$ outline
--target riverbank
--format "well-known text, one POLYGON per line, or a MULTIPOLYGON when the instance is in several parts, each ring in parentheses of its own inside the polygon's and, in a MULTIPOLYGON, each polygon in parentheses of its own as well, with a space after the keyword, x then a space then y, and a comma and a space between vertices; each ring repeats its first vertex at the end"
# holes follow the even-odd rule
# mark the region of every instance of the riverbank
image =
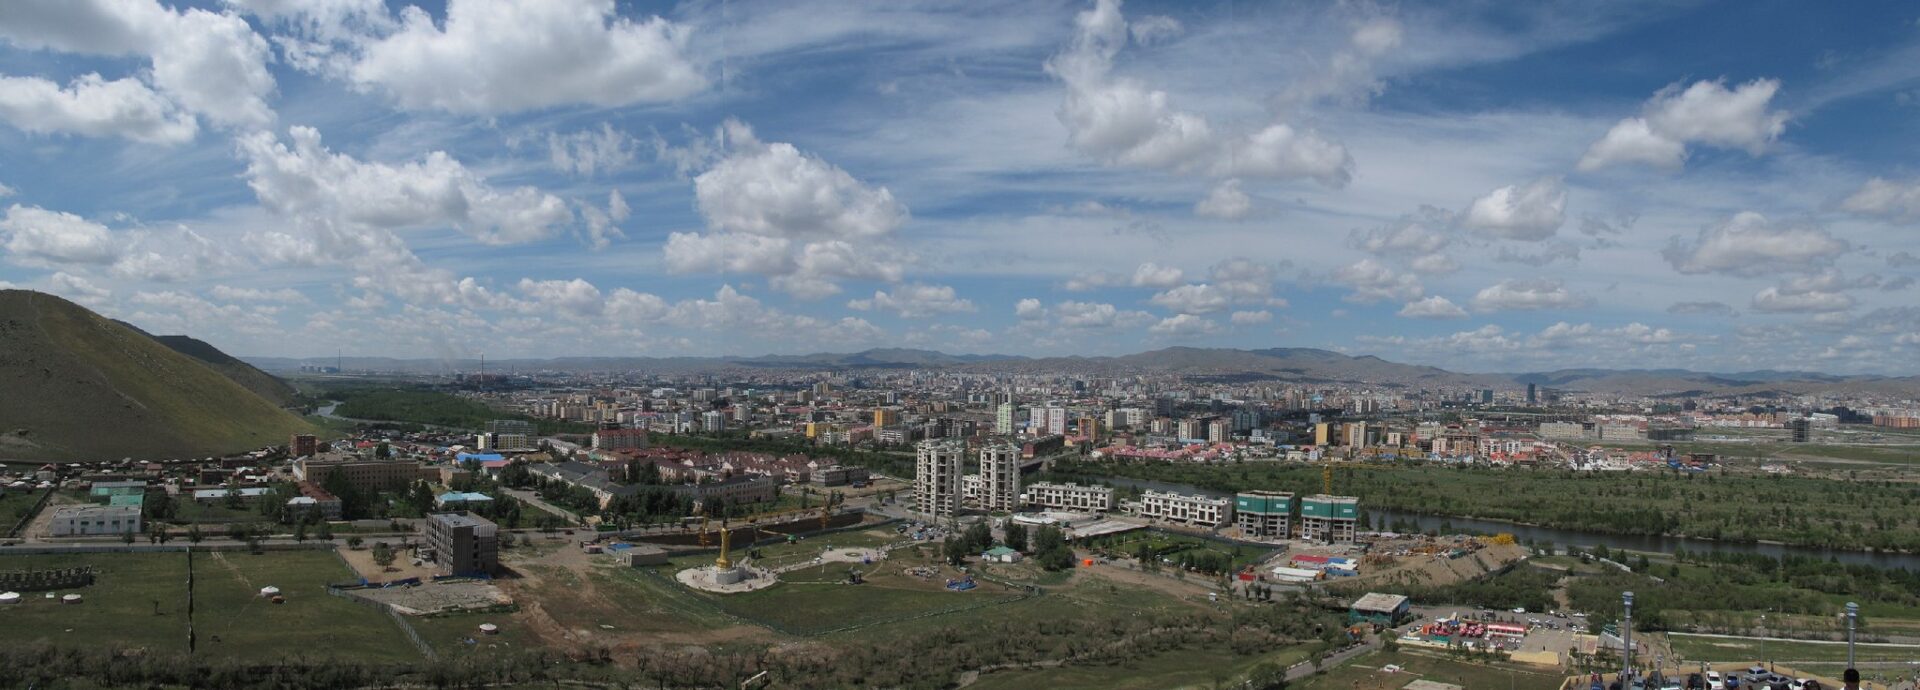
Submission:
MULTIPOLYGON (((1420 464, 1342 466, 1334 472, 1334 493, 1360 496, 1363 512, 1377 530, 1400 524, 1424 531, 1512 533, 1519 541, 1661 553, 1684 551, 1762 554, 1773 558, 1804 557, 1920 572, 1920 517, 1903 508, 1920 499, 1920 487, 1793 477, 1758 477, 1733 474, 1669 475, 1662 473, 1584 473, 1560 470, 1467 468, 1420 464)), ((1248 489, 1286 490, 1305 495, 1322 492, 1321 466, 1296 463, 1193 465, 1062 462, 1049 474, 1051 478, 1154 490, 1221 496, 1248 489)))

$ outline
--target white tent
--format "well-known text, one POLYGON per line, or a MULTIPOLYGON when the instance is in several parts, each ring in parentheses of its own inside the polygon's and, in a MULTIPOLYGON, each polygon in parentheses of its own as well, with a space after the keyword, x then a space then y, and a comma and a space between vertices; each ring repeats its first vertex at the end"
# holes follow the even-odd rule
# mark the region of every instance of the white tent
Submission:
POLYGON ((270 598, 278 595, 282 592, 279 588, 272 586, 260 588, 259 595, 264 598, 270 598))
POLYGON ((6 592, 4 593, 0 593, 0 604, 15 604, 21 602, 21 595, 17 592, 6 592))
POLYGON ((68 594, 61 597, 63 603, 72 604, 76 604, 82 602, 82 595, 76 594, 68 594))
POLYGON ((492 635, 493 634, 497 634, 498 630, 498 626, 491 623, 483 623, 478 626, 479 630, 484 634, 492 635))

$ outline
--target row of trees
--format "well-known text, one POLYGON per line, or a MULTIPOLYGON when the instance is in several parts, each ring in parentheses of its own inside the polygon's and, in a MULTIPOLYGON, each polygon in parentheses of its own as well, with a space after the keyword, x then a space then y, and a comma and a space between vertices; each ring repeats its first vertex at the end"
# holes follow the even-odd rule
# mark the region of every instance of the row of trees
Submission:
MULTIPOLYGON (((1909 482, 1852 480, 1770 475, 1581 472, 1566 469, 1488 468, 1407 461, 1338 468, 1333 475, 1336 489, 1379 509, 1520 521, 1552 527, 1621 534, 1673 534, 1741 542, 1772 540, 1790 544, 1865 550, 1920 551, 1920 513, 1906 508, 1920 502, 1920 486, 1909 482)), ((1321 467, 1300 463, 1177 464, 1154 462, 1093 462, 1064 460, 1056 463, 1048 480, 1094 482, 1110 476, 1186 484, 1218 491, 1270 489, 1309 494, 1322 490, 1321 467)))

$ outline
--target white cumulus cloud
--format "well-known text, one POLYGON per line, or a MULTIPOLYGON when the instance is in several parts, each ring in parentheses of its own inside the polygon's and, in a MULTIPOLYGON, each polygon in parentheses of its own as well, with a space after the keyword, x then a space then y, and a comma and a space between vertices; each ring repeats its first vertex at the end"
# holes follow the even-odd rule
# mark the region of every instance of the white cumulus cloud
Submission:
POLYGON ((1809 272, 1829 266, 1834 259, 1850 250, 1850 244, 1821 228, 1809 225, 1779 223, 1753 212, 1741 212, 1725 221, 1701 229, 1691 243, 1674 236, 1662 254, 1678 272, 1689 274, 1716 273, 1748 277, 1790 272, 1809 272))
POLYGON ((450 0, 443 23, 436 23, 426 10, 410 6, 401 11, 398 31, 361 41, 357 58, 347 71, 355 85, 385 93, 403 108, 483 114, 516 112, 576 104, 611 106, 674 101, 705 90, 707 80, 685 54, 688 28, 657 16, 636 20, 619 16, 614 0, 450 0))
POLYGON ((1586 298, 1574 294, 1559 281, 1548 279, 1510 279, 1501 281, 1478 292, 1472 302, 1475 309, 1486 312, 1499 311, 1553 309, 1581 307, 1587 304, 1586 298))
POLYGON ((1688 144, 1745 150, 1756 157, 1783 133, 1789 114, 1768 108, 1781 85, 1777 79, 1757 79, 1729 89, 1723 80, 1699 81, 1683 89, 1677 83, 1658 92, 1644 105, 1642 115, 1621 120, 1587 150, 1578 168, 1589 171, 1619 164, 1640 164, 1669 169, 1684 166, 1688 144))
POLYGON ((1434 295, 1426 298, 1406 303, 1398 313, 1400 317, 1430 319, 1454 319, 1467 318, 1468 315, 1466 311, 1445 297, 1434 295))
POLYGON ((1511 185, 1499 188, 1475 200, 1461 219, 1463 225, 1487 235, 1500 238, 1527 241, 1539 241, 1550 237, 1565 223, 1566 189, 1558 177, 1546 177, 1524 185, 1511 185))

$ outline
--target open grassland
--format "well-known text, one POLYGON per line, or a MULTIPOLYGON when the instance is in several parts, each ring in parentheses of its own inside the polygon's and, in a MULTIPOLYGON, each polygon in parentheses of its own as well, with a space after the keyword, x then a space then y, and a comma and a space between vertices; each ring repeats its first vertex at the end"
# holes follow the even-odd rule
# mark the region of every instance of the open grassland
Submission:
POLYGON ((1303 647, 1294 647, 1263 655, 1237 656, 1218 650, 1198 650, 1158 654, 1111 666, 1079 666, 997 672, 985 675, 968 687, 973 690, 1022 690, 1030 688, 1047 688, 1051 690, 1157 690, 1179 688, 1212 688, 1242 677, 1257 664, 1272 663, 1283 668, 1304 659, 1308 651, 1303 647))
POLYGON ((120 648, 183 653, 188 650, 186 599, 187 564, 183 554, 107 554, 0 556, 0 570, 37 570, 91 566, 99 571, 93 586, 53 592, 56 596, 72 593, 83 595, 83 604, 65 605, 57 599, 44 599, 41 593, 24 593, 22 602, 1 612, 6 623, 0 626, 0 642, 13 646, 35 643, 58 645, 108 645, 120 648))
POLYGON ((713 598, 720 607, 731 614, 792 634, 813 635, 844 628, 899 621, 929 614, 1001 604, 1025 596, 1022 591, 992 582, 979 581, 976 588, 962 593, 946 589, 945 579, 960 579, 962 574, 950 568, 941 568, 939 575, 925 579, 904 574, 901 570, 916 563, 896 558, 870 566, 845 563, 828 563, 785 573, 780 584, 763 590, 713 598), (864 574, 864 584, 844 584, 849 568, 859 568, 864 574))
POLYGON ((426 642, 441 656, 483 655, 511 653, 538 648, 541 642, 526 626, 514 624, 510 614, 489 612, 443 614, 426 617, 408 618, 409 622, 426 642), (497 625, 498 633, 491 635, 482 634, 477 627, 485 622, 497 625))
POLYGON ((262 661, 291 655, 328 656, 365 661, 418 659, 422 657, 385 613, 349 600, 325 594, 325 584, 355 579, 331 551, 270 551, 259 554, 239 552, 196 553, 193 564, 195 579, 195 625, 200 653, 262 661), (286 603, 277 605, 257 595, 261 587, 276 586, 286 595, 286 603))
POLYGON ((1492 665, 1462 662, 1419 653, 1398 652, 1365 655, 1346 664, 1311 676, 1288 687, 1303 690, 1398 690, 1416 679, 1452 684, 1474 689, 1550 690, 1560 688, 1564 678, 1557 674, 1492 665), (1379 669, 1389 665, 1400 666, 1400 672, 1386 673, 1379 669))
MULTIPOLYGON (((322 551, 270 551, 260 555, 195 553, 193 626, 199 655, 263 662, 292 656, 349 658, 366 661, 419 659, 419 655, 385 614, 324 593, 325 582, 347 578, 347 572, 330 553, 322 551), (288 602, 276 605, 258 596, 260 587, 279 586, 288 602)), ((0 640, 9 644, 106 645, 114 648, 174 652, 188 651, 187 558, 183 553, 0 556, 0 569, 15 570, 92 566, 100 571, 94 585, 56 594, 77 593, 84 596, 83 604, 64 605, 31 592, 21 604, 4 611, 9 624, 0 627, 0 640)))

